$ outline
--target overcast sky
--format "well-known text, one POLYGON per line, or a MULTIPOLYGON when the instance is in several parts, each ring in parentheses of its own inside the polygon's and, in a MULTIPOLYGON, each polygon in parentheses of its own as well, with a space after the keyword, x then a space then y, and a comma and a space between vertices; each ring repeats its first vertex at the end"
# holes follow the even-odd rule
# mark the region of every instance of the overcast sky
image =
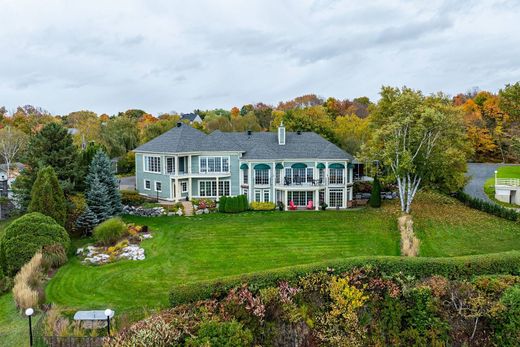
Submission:
POLYGON ((283 0, 235 1, 112 1, 48 1, 0 0, 0 104, 11 110, 18 105, 30 104, 42 107, 57 115, 83 109, 110 114, 131 108, 139 108, 155 114, 169 111, 188 112, 196 108, 227 108, 260 101, 273 104, 307 93, 351 99, 360 96, 367 96, 376 101, 381 85, 408 86, 430 93, 441 90, 452 95, 475 87, 496 91, 505 84, 520 80, 520 1, 372 1, 283 0))

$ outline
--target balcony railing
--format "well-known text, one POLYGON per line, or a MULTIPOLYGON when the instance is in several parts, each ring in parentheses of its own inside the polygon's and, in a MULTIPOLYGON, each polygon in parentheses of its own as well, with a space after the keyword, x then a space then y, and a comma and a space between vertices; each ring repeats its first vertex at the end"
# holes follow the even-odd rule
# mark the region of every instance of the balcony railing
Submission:
POLYGON ((509 186, 520 187, 520 179, 514 178, 496 178, 496 179, 495 185, 504 186, 509 186))
MULTIPOLYGON (((315 179, 311 177, 303 176, 305 177, 295 176, 286 176, 280 181, 275 182, 277 185, 290 186, 322 186, 327 184, 327 179, 325 178, 321 178, 315 179)), ((329 185, 342 185, 346 182, 343 177, 330 177, 328 180, 329 185)))

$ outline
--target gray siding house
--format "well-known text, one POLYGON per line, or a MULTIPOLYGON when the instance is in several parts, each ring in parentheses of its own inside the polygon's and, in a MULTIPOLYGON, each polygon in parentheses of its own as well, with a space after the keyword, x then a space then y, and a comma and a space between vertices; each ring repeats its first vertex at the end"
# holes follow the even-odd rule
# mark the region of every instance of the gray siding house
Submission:
POLYGON ((178 201, 187 199, 205 197, 218 200, 222 196, 247 195, 249 202, 283 202, 287 208, 292 203, 301 208, 306 208, 311 200, 314 209, 318 209, 321 202, 325 202, 331 208, 348 208, 352 199, 353 169, 353 157, 322 137, 312 132, 286 132, 282 123, 277 132, 234 132, 226 133, 219 131, 206 134, 180 122, 176 127, 136 149, 136 186, 139 194, 170 201, 178 201))

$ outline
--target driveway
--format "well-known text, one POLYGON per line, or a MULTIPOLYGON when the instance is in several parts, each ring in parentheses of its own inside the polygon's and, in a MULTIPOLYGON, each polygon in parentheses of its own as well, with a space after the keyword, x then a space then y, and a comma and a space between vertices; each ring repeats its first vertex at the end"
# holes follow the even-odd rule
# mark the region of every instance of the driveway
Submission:
POLYGON ((512 164, 492 163, 469 163, 467 175, 470 179, 464 189, 464 192, 471 196, 490 202, 492 202, 485 193, 483 187, 486 180, 490 177, 494 176, 494 173, 499 167, 511 165, 512 164))
POLYGON ((131 176, 127 177, 123 177, 118 179, 119 183, 119 189, 122 190, 135 190, 135 184, 136 180, 135 176, 131 176))

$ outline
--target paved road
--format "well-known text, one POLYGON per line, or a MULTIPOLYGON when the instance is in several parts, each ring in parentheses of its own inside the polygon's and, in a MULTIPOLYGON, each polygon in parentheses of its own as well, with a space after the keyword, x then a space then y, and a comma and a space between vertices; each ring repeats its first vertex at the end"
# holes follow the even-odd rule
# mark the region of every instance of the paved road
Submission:
POLYGON ((121 190, 135 190, 135 185, 136 179, 135 181, 135 176, 131 176, 129 177, 124 177, 119 179, 120 183, 119 186, 121 190))
POLYGON ((486 180, 490 177, 494 176, 494 172, 499 167, 511 165, 512 164, 492 163, 469 163, 467 175, 470 179, 467 185, 465 186, 464 191, 471 196, 476 197, 482 199, 486 201, 492 202, 485 193, 483 187, 486 180))

